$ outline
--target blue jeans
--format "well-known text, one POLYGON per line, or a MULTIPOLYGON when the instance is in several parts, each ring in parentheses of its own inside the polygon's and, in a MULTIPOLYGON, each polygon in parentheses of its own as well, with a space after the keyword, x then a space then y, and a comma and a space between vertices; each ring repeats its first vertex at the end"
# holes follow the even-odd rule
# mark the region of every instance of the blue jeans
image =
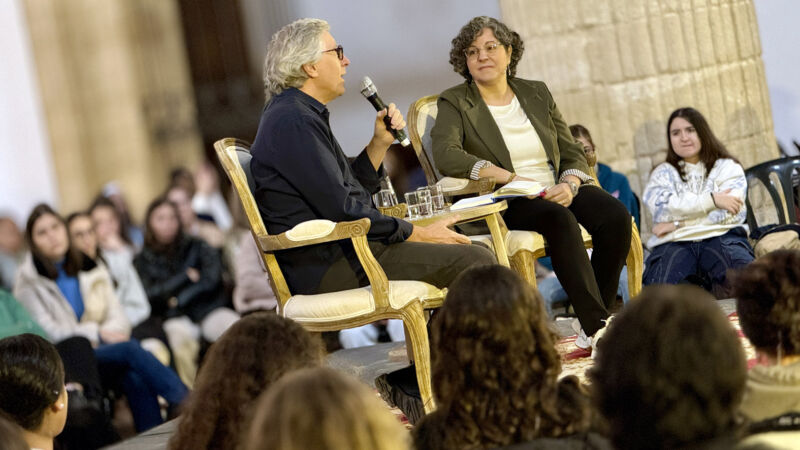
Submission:
POLYGON ((163 422, 157 396, 161 396, 171 405, 177 405, 181 403, 188 393, 186 386, 182 383, 174 371, 165 366, 151 354, 143 349, 135 339, 122 343, 102 345, 95 349, 95 354, 101 374, 105 381, 110 379, 120 381, 122 389, 126 396, 132 412, 137 432, 143 431, 158 425, 163 422))
POLYGON ((720 236, 699 241, 689 241, 669 242, 656 246, 646 261, 643 277, 643 285, 658 284, 674 284, 689 282, 700 285, 711 292, 719 299, 729 296, 725 281, 727 270, 744 267, 754 259, 753 251, 747 239, 744 228, 738 227, 720 236))
MULTIPOLYGON (((552 317, 552 305, 557 302, 568 301, 568 296, 566 292, 563 288, 557 277, 548 277, 537 282, 538 289, 542 296, 548 316, 552 317)), ((622 298, 623 303, 627 304, 629 300, 629 296, 627 272, 627 267, 623 267, 620 276, 618 286, 617 295, 622 298)))

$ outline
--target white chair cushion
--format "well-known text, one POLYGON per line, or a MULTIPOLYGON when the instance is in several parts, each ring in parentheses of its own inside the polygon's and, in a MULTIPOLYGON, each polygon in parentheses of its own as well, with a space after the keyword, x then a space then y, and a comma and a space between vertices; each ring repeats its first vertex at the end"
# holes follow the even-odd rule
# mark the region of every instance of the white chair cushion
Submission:
POLYGON ((286 232, 286 236, 289 240, 298 241, 313 239, 323 237, 328 235, 332 232, 336 225, 336 223, 329 220, 319 219, 302 222, 298 224, 288 231, 286 232))
MULTIPOLYGON (((506 237, 506 248, 510 257, 518 252, 524 250, 532 252, 545 246, 545 242, 543 236, 537 232, 518 230, 510 230, 506 237)), ((488 234, 484 235, 475 235, 469 236, 472 241, 480 242, 487 245, 490 250, 494 251, 494 245, 491 235, 488 234)), ((580 226, 582 237, 585 244, 591 244, 591 237, 584 228, 580 226)))
POLYGON ((468 185, 470 180, 463 178, 444 177, 437 182, 437 183, 442 189, 444 193, 456 191, 463 189, 468 185))
MULTIPOLYGON (((352 318, 371 313, 375 307, 370 285, 365 287, 330 293, 313 295, 295 295, 288 300, 281 312, 283 316, 301 323, 306 322, 323 322, 334 321, 352 318)), ((389 281, 389 302, 391 307, 395 309, 401 309, 413 301, 421 301, 432 298, 443 296, 442 290, 430 284, 419 281, 389 281)))

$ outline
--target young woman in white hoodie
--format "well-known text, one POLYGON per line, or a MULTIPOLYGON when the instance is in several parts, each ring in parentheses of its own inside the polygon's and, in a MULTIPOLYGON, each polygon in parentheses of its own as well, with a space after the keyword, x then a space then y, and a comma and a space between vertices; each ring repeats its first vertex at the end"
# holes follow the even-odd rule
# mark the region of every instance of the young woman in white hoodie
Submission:
POLYGON ((728 295, 725 279, 727 269, 743 267, 753 260, 753 252, 747 240, 746 211, 744 200, 747 193, 747 184, 743 168, 728 152, 724 146, 714 135, 702 114, 690 106, 674 110, 667 123, 668 148, 666 161, 653 170, 643 196, 644 203, 650 211, 653 223, 652 235, 647 244, 652 251, 645 264, 643 285, 661 283, 672 284, 690 282, 701 285, 721 299, 728 295))

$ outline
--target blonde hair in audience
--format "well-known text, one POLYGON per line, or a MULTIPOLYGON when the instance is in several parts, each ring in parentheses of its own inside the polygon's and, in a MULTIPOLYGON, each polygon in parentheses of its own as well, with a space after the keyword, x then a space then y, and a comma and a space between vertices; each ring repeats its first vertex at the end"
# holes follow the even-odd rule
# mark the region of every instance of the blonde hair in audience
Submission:
POLYGON ((258 401, 245 446, 247 450, 359 449, 364 450, 406 450, 410 448, 410 435, 369 388, 348 376, 329 368, 322 367, 297 371, 286 376, 273 385, 258 401))

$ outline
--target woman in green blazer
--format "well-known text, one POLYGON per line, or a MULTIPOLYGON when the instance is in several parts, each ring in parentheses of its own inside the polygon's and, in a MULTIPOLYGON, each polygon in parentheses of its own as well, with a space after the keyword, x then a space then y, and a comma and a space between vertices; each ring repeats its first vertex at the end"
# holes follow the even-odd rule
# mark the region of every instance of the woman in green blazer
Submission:
POLYGON ((625 262, 631 239, 631 217, 622 204, 593 183, 581 146, 575 142, 546 85, 540 81, 524 80, 513 76, 524 49, 520 36, 495 19, 482 16, 471 20, 452 41, 450 63, 467 81, 446 90, 439 96, 437 121, 432 131, 433 154, 437 168, 444 175, 465 178, 493 177, 501 184, 515 180, 535 180, 548 187, 543 198, 516 198, 510 201, 503 218, 510 229, 529 230, 541 233, 547 241, 554 268, 572 303, 581 325, 576 345, 587 348, 597 342, 608 317, 607 307, 615 299, 619 275, 625 262), (584 249, 578 223, 592 235, 594 248, 591 263, 584 249))

